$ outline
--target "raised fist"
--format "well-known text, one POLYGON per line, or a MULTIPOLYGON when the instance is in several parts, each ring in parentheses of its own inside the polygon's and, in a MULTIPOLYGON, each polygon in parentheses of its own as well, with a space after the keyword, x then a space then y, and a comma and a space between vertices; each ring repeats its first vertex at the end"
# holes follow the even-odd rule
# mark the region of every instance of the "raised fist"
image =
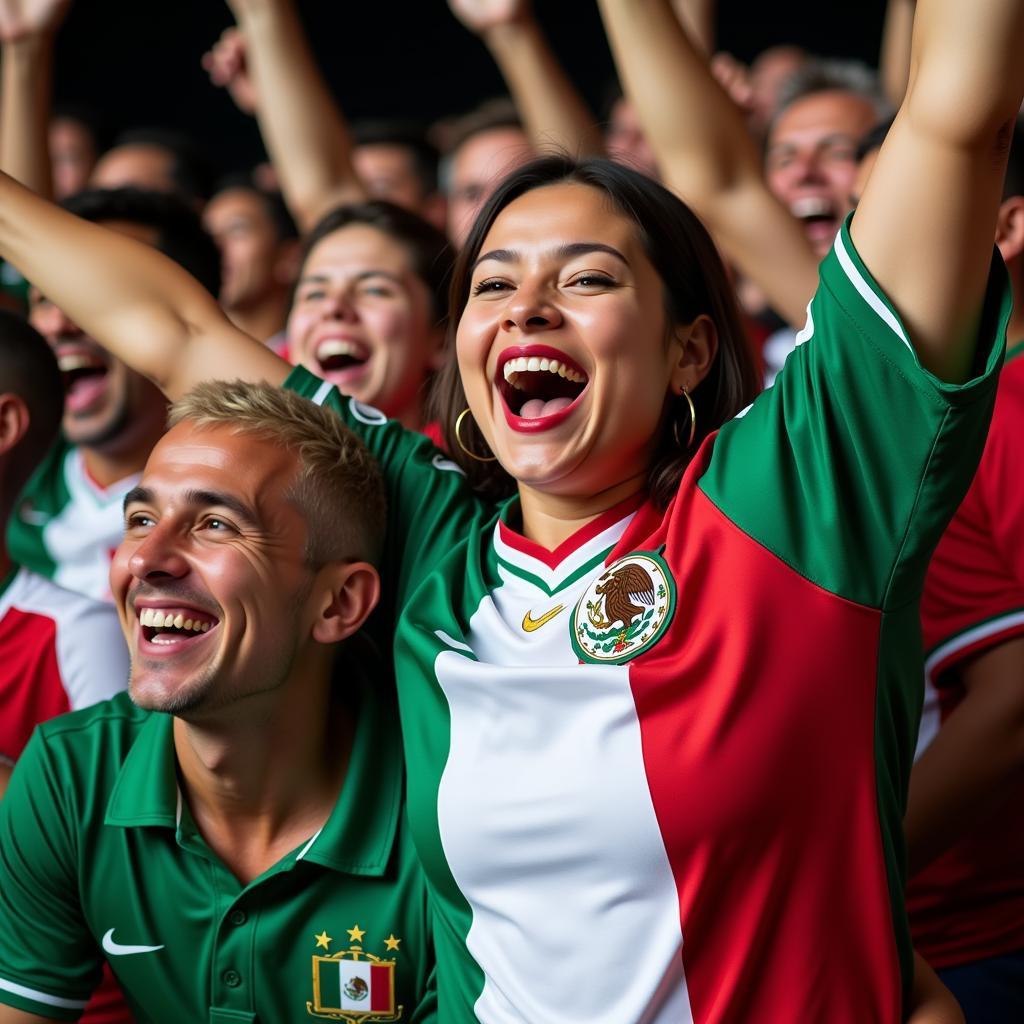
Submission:
POLYGON ((247 66, 246 41, 243 33, 238 27, 229 27, 222 34, 219 40, 202 58, 202 66, 208 73, 212 84, 226 89, 240 110, 248 114, 254 114, 258 106, 258 96, 247 66))
POLYGON ((450 8, 457 18, 469 29, 475 33, 481 34, 493 28, 513 23, 526 17, 529 13, 530 9, 528 0, 448 0, 450 8))
POLYGON ((0 42, 9 43, 33 35, 55 31, 62 21, 70 5, 71 0, 0 0, 0 42))

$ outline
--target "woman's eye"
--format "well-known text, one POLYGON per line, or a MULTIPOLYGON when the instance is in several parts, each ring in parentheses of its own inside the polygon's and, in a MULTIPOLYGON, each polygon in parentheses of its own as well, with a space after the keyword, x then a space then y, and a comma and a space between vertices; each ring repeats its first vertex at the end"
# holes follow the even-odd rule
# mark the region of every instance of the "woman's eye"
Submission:
POLYGON ((477 296, 486 293, 500 293, 512 287, 508 283, 499 279, 487 279, 476 284, 472 290, 472 295, 477 296))
POLYGON ((609 287, 614 285, 614 280, 606 275, 592 272, 588 272, 579 275, 570 280, 569 284, 573 286, 594 287, 609 287))
POLYGON ((318 301, 325 297, 325 292, 322 290, 310 290, 300 294, 299 299, 300 302, 318 301))
POLYGON ((366 285, 361 290, 361 294, 372 297, 389 298, 394 295, 394 290, 388 286, 382 285, 366 285))

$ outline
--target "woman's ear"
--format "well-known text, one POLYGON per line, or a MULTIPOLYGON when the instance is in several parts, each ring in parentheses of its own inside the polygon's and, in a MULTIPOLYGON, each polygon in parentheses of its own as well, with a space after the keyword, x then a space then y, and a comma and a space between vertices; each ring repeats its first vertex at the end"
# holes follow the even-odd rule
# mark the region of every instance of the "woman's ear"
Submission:
POLYGON ((672 350, 674 358, 670 382, 672 393, 677 395, 683 390, 692 392, 708 373, 717 355, 718 345, 717 329, 709 316, 702 314, 688 324, 674 326, 672 334, 672 350))
POLYGON ((380 592, 380 579, 376 569, 367 562, 331 563, 320 570, 318 585, 323 596, 320 609, 313 625, 312 635, 317 642, 328 644, 336 643, 354 634, 363 624, 379 600, 380 592))
POLYGON ((9 454, 24 437, 29 428, 30 418, 28 409, 25 402, 18 395, 11 393, 2 393, 0 397, 0 457, 9 454))

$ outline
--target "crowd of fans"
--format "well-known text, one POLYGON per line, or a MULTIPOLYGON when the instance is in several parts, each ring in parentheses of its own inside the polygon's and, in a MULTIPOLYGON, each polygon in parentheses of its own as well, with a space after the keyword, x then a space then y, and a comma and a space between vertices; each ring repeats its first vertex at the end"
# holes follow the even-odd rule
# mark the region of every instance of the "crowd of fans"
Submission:
POLYGON ((1013 132, 1024 92, 1024 1, 889 0, 879 70, 776 45, 747 66, 715 48, 716 0, 597 0, 621 83, 600 119, 586 107, 525 0, 449 0, 450 11, 488 47, 509 93, 431 127, 391 119, 351 124, 316 64, 293 0, 227 0, 236 20, 202 59, 209 76, 262 131, 268 163, 220 179, 194 142, 157 126, 135 127, 104 147, 86 111, 51 106, 54 41, 70 0, 0 4, 0 918, 0 1021, 381 1021, 1007 1024, 1024 1019, 1024 545, 1024 477, 1015 458, 1024 400, 1024 144, 1013 132))

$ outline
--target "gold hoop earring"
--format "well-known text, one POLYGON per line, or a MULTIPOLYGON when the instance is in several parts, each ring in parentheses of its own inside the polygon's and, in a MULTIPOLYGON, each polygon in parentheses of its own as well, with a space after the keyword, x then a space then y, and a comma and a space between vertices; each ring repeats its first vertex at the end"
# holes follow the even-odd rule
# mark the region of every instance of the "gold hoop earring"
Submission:
POLYGON ((688 406, 690 417, 690 429, 687 443, 684 448, 679 437, 678 423, 674 416, 672 422, 672 428, 673 436, 677 446, 684 450, 689 450, 692 446, 694 440, 696 428, 696 413, 694 404, 685 386, 680 388, 680 397, 684 398, 688 406))
POLYGON ((461 427, 464 419, 470 412, 469 406, 461 412, 457 418, 454 432, 456 441, 465 454, 474 460, 485 463, 498 460, 496 456, 486 457, 479 456, 468 449, 461 438, 461 427))

